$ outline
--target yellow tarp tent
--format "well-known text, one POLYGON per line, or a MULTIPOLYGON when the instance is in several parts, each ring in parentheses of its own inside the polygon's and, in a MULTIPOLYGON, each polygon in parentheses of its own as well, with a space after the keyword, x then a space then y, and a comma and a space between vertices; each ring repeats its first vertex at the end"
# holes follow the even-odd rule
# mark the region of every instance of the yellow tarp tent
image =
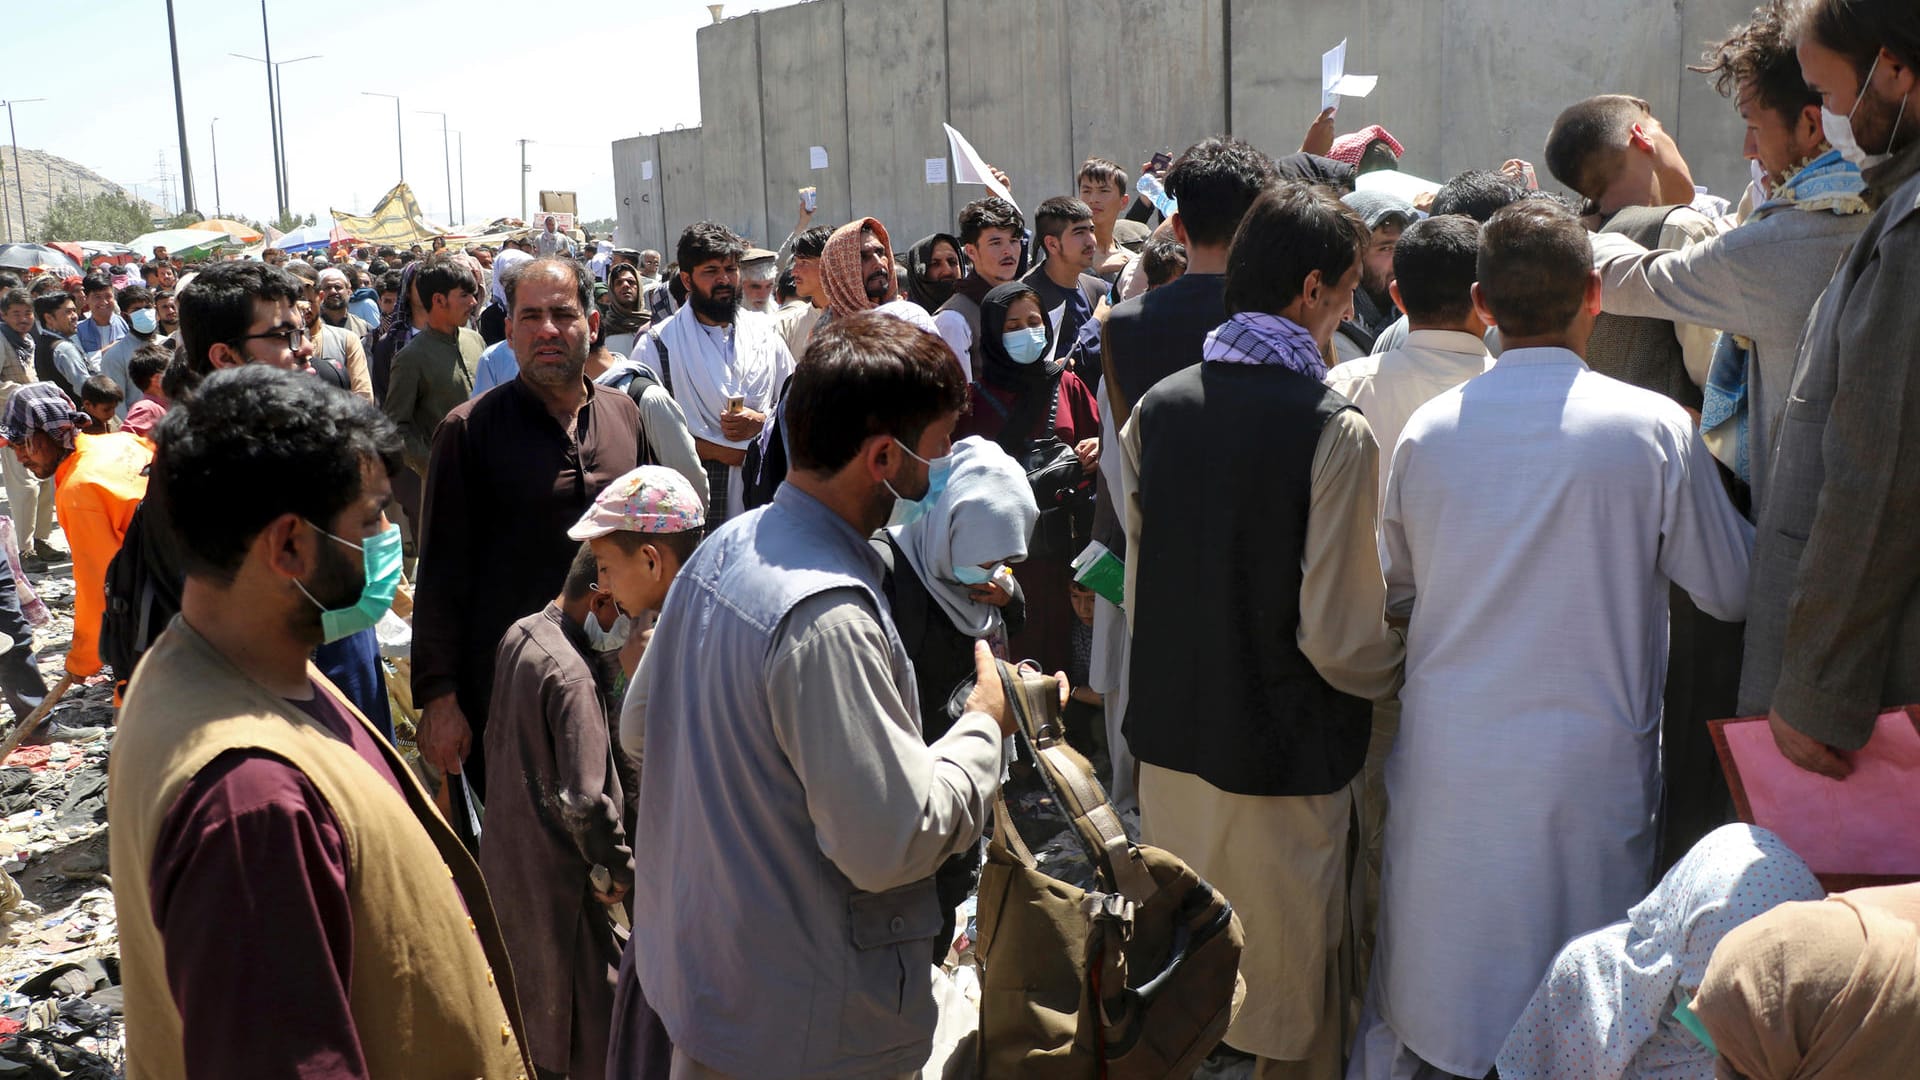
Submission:
POLYGON ((388 192, 370 214, 362 216, 334 210, 331 215, 344 235, 374 244, 401 245, 428 241, 433 237, 445 234, 447 230, 426 220, 417 200, 406 183, 401 182, 388 192))

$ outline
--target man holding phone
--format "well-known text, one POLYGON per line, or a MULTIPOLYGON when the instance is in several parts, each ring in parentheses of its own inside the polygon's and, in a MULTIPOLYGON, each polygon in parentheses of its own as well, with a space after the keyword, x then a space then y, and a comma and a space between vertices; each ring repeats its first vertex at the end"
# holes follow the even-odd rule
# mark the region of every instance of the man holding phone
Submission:
POLYGON ((677 257, 687 304, 641 338, 634 357, 659 375, 680 405, 709 480, 708 526, 713 527, 744 510, 742 471, 748 447, 764 427, 795 364, 774 317, 737 307, 745 242, 721 224, 702 221, 686 228, 678 242, 677 257))

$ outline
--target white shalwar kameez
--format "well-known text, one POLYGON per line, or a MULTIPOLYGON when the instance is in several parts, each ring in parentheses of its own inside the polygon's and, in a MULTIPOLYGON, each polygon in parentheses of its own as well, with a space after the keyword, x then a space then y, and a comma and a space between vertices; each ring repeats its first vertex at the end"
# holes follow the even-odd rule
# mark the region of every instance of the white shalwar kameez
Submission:
POLYGON ((1569 938, 1620 919, 1650 887, 1660 792, 1659 726, 1667 653, 1669 580, 1686 589, 1709 615, 1732 622, 1744 618, 1752 528, 1733 508, 1688 414, 1668 398, 1592 373, 1575 353, 1554 347, 1507 351, 1490 370, 1415 411, 1396 449, 1382 512, 1382 554, 1391 614, 1410 615, 1401 729, 1385 768, 1392 813, 1386 831, 1381 925, 1368 1011, 1348 1076, 1431 1075, 1420 1063, 1466 1077, 1483 1077, 1557 952, 1569 938))

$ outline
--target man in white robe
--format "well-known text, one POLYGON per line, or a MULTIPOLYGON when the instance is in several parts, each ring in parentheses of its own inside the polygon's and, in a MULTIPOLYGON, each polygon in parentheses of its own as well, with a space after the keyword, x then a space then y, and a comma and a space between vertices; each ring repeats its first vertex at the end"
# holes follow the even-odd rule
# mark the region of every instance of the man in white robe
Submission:
POLYGON ((1501 334, 1507 349, 1491 369, 1416 410, 1396 446, 1380 520, 1389 617, 1409 618, 1402 726, 1385 770, 1392 815, 1387 823, 1381 922, 1368 1003, 1348 1077, 1485 1076, 1555 953, 1567 939, 1618 919, 1650 887, 1660 790, 1659 727, 1666 660, 1669 581, 1715 618, 1736 622, 1744 615, 1752 529, 1733 508, 1687 412, 1666 397, 1593 373, 1581 359, 1601 298, 1586 236, 1569 211, 1533 200, 1506 208, 1486 226, 1480 244, 1474 306, 1501 334))
POLYGON ((709 480, 709 528, 744 511, 742 469, 748 448, 767 423, 795 363, 773 317, 738 308, 741 258, 747 245, 723 225, 702 221, 686 228, 678 243, 678 260, 688 302, 641 339, 634 356, 661 377, 682 409, 709 480))

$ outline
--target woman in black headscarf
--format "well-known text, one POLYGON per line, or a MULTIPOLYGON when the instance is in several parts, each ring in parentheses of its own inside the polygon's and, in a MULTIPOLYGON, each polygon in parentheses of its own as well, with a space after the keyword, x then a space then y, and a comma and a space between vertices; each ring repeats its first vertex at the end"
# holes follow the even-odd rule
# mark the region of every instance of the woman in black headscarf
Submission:
POLYGON ((909 251, 905 263, 908 297, 930 313, 937 312, 952 294, 955 284, 967 273, 967 264, 958 239, 951 234, 937 233, 919 240, 909 251))
POLYGON ((1066 670, 1071 658, 1071 634, 1075 620, 1069 592, 1070 560, 1087 544, 1095 470, 1100 452, 1101 419, 1094 396, 1076 374, 1052 359, 1054 330, 1035 290, 1017 279, 988 291, 981 305, 979 352, 982 360, 971 393, 971 411, 956 425, 955 439, 975 434, 997 442, 1025 468, 1041 513, 1026 559, 1013 570, 1027 598, 1027 624, 1010 641, 1013 657, 1038 661, 1046 671, 1066 670))

